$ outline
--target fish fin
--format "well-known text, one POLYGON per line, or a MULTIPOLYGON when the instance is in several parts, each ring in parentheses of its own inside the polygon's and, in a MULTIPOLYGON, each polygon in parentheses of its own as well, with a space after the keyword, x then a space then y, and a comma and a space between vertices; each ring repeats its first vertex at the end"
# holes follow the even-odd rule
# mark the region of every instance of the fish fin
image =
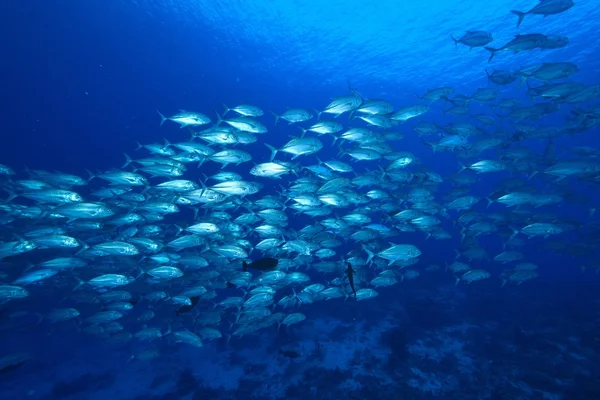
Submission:
POLYGON ((363 248, 368 255, 367 263, 370 263, 373 257, 374 257, 374 253, 369 250, 369 249, 364 246, 363 247, 363 248))
POLYGON ((457 38, 456 40, 451 34, 450 36, 453 41, 454 41, 455 47, 456 48, 457 48, 458 42, 457 38))
POLYGON ((511 226, 509 226, 510 228, 513 232, 509 239, 508 239, 509 241, 513 239, 519 232, 517 229, 511 226))
POLYGON ((271 156, 270 161, 272 162, 274 159, 278 151, 276 148, 266 143, 265 142, 265 146, 271 151, 271 156))
POLYGON ((159 112, 161 111, 156 110, 159 115, 161 119, 160 125, 161 127, 164 123, 168 118, 167 118, 161 113, 159 112))
POLYGON ((278 119, 279 121, 280 116, 274 112, 270 110, 267 110, 275 117, 275 121, 274 125, 277 125, 278 119))
POLYGON ((175 228, 176 226, 177 232, 175 235, 175 236, 179 236, 183 231, 184 229, 179 226, 180 225, 174 224, 175 228))
POLYGON ((338 138, 335 134, 331 133, 328 134, 333 137, 333 141, 331 146, 333 147, 335 144, 338 138))
POLYGON ((494 48, 490 47, 485 47, 485 49, 489 51, 491 53, 489 59, 488 58, 488 63, 491 62, 495 55, 499 50, 499 49, 494 48))
POLYGON ((78 282, 78 285, 72 290, 74 291, 78 289, 80 287, 86 283, 82 280, 78 278, 76 278, 78 282))
POLYGON ((20 195, 6 188, 3 188, 4 191, 8 193, 9 196, 5 199, 4 198, 3 203, 8 203, 20 195))
POLYGON ((206 184, 201 180, 199 178, 200 185, 201 183, 202 188, 200 196, 201 196, 206 192, 207 188, 206 184))
POLYGON ((223 120, 221 115, 216 111, 215 110, 215 114, 217 115, 217 121, 215 125, 215 126, 219 126, 223 120))
MULTIPOLYGON (((535 171, 526 179, 529 180, 532 178, 536 175, 538 171, 535 171)), ((559 178, 559 180, 561 179, 563 178, 559 178)))
POLYGON ((518 27, 519 27, 522 22, 524 18, 527 13, 526 12, 522 12, 514 10, 511 10, 510 12, 518 16, 517 28, 518 27))
POLYGON ((90 246, 86 243, 80 240, 78 240, 79 244, 81 245, 81 249, 75 253, 78 255, 86 251, 90 246))
POLYGON ((126 161, 124 165, 121 167, 124 168, 130 165, 133 161, 126 153, 123 153, 125 157, 126 161))

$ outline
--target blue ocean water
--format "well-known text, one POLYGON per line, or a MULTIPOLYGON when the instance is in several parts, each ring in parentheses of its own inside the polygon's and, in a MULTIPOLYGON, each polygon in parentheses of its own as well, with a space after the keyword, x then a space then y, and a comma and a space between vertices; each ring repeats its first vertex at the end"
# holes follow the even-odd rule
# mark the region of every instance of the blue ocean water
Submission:
MULTIPOLYGON (((321 111, 336 97, 350 95, 349 85, 365 99, 385 99, 397 109, 421 103, 432 107, 427 113, 391 128, 404 138, 388 142, 395 152, 409 152, 417 160, 406 169, 414 174, 433 172, 444 178, 438 186, 419 179, 383 189, 393 192, 395 212, 416 207, 405 197, 410 189, 430 189, 436 204, 448 205, 458 189, 481 200, 470 211, 445 209, 438 215, 451 238, 438 240, 417 229, 409 231, 375 202, 373 221, 394 228, 394 237, 379 236, 376 253, 394 243, 411 243, 421 251, 417 264, 393 268, 397 283, 385 288, 368 284, 386 265, 357 266, 357 288, 375 288, 378 297, 356 302, 352 296, 300 305, 282 311, 304 313, 307 320, 289 327, 273 325, 241 337, 230 337, 238 326, 235 312, 219 311, 220 321, 208 325, 220 331, 222 338, 204 341, 202 348, 176 342, 172 334, 147 342, 136 339, 114 344, 115 333, 94 333, 85 319, 107 306, 78 297, 77 280, 94 278, 94 269, 107 273, 106 260, 91 257, 88 271, 62 271, 53 278, 26 286, 29 296, 0 303, 0 358, 18 355, 13 361, 0 361, 0 397, 8 399, 405 399, 600 399, 598 321, 598 172, 598 95, 584 102, 568 104, 559 97, 557 111, 526 121, 507 118, 508 111, 489 106, 507 98, 521 101, 518 107, 544 102, 529 95, 528 88, 545 84, 535 80, 498 86, 489 81, 485 70, 518 70, 541 63, 572 62, 579 72, 559 82, 578 82, 587 87, 600 84, 600 34, 597 28, 600 12, 597 1, 577 0, 571 9, 553 16, 526 15, 520 27, 510 10, 530 10, 536 1, 440 1, 367 3, 346 1, 129 1, 81 2, 6 1, 0 5, 4 43, 0 74, 3 91, 1 164, 13 168, 19 180, 36 170, 58 171, 86 178, 88 173, 122 168, 125 153, 136 160, 149 154, 135 144, 189 141, 189 131, 168 120, 161 126, 157 110, 170 117, 181 109, 204 113, 215 122, 224 105, 252 104, 266 111, 259 119, 270 130, 252 144, 234 147, 249 152, 255 164, 269 161, 270 152, 263 142, 279 148, 302 132, 294 125, 276 124, 268 109, 280 114, 290 107, 321 111), (459 151, 434 151, 425 142, 438 142, 443 135, 421 137, 414 129, 418 122, 432 122, 444 128, 459 122, 472 124, 484 131, 482 138, 502 138, 502 144, 471 157, 462 158, 459 151), (570 42, 558 49, 499 52, 490 63, 487 50, 453 44, 466 30, 491 32, 491 46, 498 49, 518 34, 562 35, 570 42), (500 93, 492 102, 470 101, 468 115, 449 115, 450 101, 430 102, 417 98, 438 87, 453 87, 451 97, 472 95, 480 88, 496 88, 500 93), (563 197, 557 204, 511 208, 494 201, 500 194, 524 188, 529 192, 555 193, 563 197), (472 163, 484 159, 506 160, 509 171, 468 175, 475 180, 465 187, 455 182, 460 161, 472 163), (470 247, 486 250, 487 257, 468 261, 463 255, 457 259, 492 275, 478 282, 454 284, 461 275, 447 268, 470 247), (503 271, 523 261, 538 265, 536 279, 502 285, 503 271), (510 242, 512 230, 539 221, 559 226, 562 233, 548 237, 517 234, 518 243, 510 242), (543 171, 562 161, 582 161, 587 169, 558 180, 543 171), (491 222, 499 231, 475 237, 461 217, 472 210, 476 220, 491 222), (80 319, 55 323, 40 317, 65 306, 79 309, 80 319), (521 125, 561 130, 555 137, 523 138, 521 125), (519 250, 522 259, 503 264, 492 259, 504 250, 519 250), (521 147, 530 150, 525 159, 515 160, 508 153, 521 147), (482 125, 475 115, 492 116, 495 126, 482 125), (550 143, 556 150, 549 163, 543 156, 550 143), (415 279, 405 274, 406 269, 419 272, 415 279)), ((145 327, 198 330, 197 320, 214 314, 213 303, 232 296, 248 296, 238 289, 215 283, 207 290, 216 297, 201 299, 191 318, 175 316, 174 304, 149 304, 139 297, 150 292, 146 277, 120 288, 134 294, 133 310, 125 312, 120 333, 135 333, 145 327), (149 309, 157 314, 150 323, 139 322, 138 316, 149 309)), ((49 219, 47 206, 39 218, 15 218, 14 203, 33 208, 37 203, 16 199, 4 202, 1 244, 22 240, 25 233, 39 226, 63 226, 65 221, 49 219)), ((312 282, 335 287, 334 279, 344 279, 343 262, 353 250, 368 258, 361 245, 333 229, 340 244, 331 260, 339 264, 337 272, 325 273, 311 266, 319 261, 314 256, 295 270, 309 275, 312 282)), ((2 259, 2 283, 9 285, 33 266, 60 253, 38 250, 2 259)), ((352 165, 358 174, 387 168, 391 160, 358 161, 339 155, 340 143, 323 134, 319 160, 339 159, 352 165)), ((297 178, 293 173, 277 180, 249 176, 251 162, 225 167, 265 186, 248 201, 279 194, 297 178)), ((324 220, 287 208, 286 241, 294 240, 301 229, 324 220)), ((183 178, 197 182, 219 171, 219 165, 208 161, 197 167, 189 164, 183 178)), ((190 226, 195 219, 194 207, 181 207, 181 212, 166 219, 163 226, 190 226)), ((112 260, 112 270, 147 268, 139 256, 112 260)), ((322 120, 338 120, 346 128, 355 123, 346 113, 336 118, 323 115, 322 120)), ((80 190, 83 196, 105 185, 95 180, 80 190)), ((294 159, 301 166, 317 164, 315 155, 294 159)), ((331 212, 338 219, 360 206, 355 205, 331 212)), ((276 301, 291 294, 291 286, 277 289, 276 301)), ((96 238, 87 233, 79 239, 91 245, 96 238)), ((253 233, 246 236, 254 247, 260 239, 253 233)), ((235 217, 246 211, 243 207, 228 211, 235 217)), ((288 154, 277 154, 277 160, 291 160, 288 154)), ((8 199, 13 188, 3 180, 8 199)), ((153 186, 167 179, 150 178, 153 186)), ((186 286, 185 281, 162 288, 186 286)), ((248 258, 260 258, 255 249, 248 258)), ((105 230, 100 236, 116 238, 105 230)))

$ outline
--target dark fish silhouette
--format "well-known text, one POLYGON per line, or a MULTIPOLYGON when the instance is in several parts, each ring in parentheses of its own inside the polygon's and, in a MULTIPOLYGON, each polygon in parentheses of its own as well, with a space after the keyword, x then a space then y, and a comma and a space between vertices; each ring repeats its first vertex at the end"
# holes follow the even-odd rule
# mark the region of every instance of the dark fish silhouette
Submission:
POLYGON ((354 285, 354 280, 353 278, 354 274, 356 271, 352 269, 351 264, 349 263, 347 263, 348 265, 347 269, 345 271, 347 275, 349 282, 351 288, 356 299, 356 291, 354 285))
POLYGON ((278 259, 270 258, 266 257, 268 258, 263 258, 252 262, 252 263, 248 264, 243 260, 243 270, 244 272, 250 269, 258 270, 263 271, 267 271, 274 270, 278 263, 278 259))
POLYGON ((281 350, 280 348, 279 352, 283 357, 294 359, 300 357, 300 355, 298 352, 291 350, 281 350))
POLYGON ((199 302, 200 296, 199 296, 190 297, 190 299, 192 304, 190 305, 184 305, 182 306, 176 311, 177 315, 191 311, 197 304, 199 302))

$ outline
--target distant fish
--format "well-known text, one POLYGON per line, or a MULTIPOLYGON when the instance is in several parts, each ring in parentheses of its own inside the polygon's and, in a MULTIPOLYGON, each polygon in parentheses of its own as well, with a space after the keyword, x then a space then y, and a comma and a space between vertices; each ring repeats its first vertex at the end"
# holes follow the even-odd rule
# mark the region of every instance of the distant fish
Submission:
POLYGON ((264 271, 269 271, 275 269, 278 264, 278 260, 273 258, 266 257, 255 261, 249 264, 244 261, 242 264, 243 268, 244 273, 249 269, 264 271))
POLYGON ((299 109, 288 109, 283 113, 279 115, 271 111, 275 118, 275 125, 279 121, 277 120, 282 119, 286 121, 290 124, 307 121, 313 118, 315 116, 311 112, 303 109, 299 109))
POLYGON ((511 51, 515 53, 523 51, 532 50, 537 48, 542 49, 553 49, 563 47, 569 43, 569 39, 567 37, 556 35, 548 35, 548 36, 541 34, 534 33, 530 34, 516 35, 513 39, 503 46, 499 48, 486 47, 484 48, 490 52, 490 56, 488 62, 491 62, 497 52, 502 51, 511 51))
POLYGON ((482 31, 467 31, 461 38, 455 39, 451 34, 451 37, 455 44, 455 47, 457 47, 459 43, 463 44, 467 46, 471 49, 474 47, 481 47, 486 45, 490 43, 493 39, 492 34, 488 32, 482 31))
POLYGON ((32 358, 26 353, 15 353, 4 357, 0 359, 0 374, 9 372, 14 370, 20 367, 32 358))
POLYGON ((545 17, 549 15, 559 14, 573 7, 574 3, 572 0, 540 0, 539 4, 534 7, 528 11, 524 12, 513 10, 510 12, 518 16, 517 28, 519 27, 523 20, 526 14, 533 14, 542 15, 545 17))
POLYGON ((162 126, 165 121, 169 120, 174 122, 180 125, 180 129, 189 126, 199 126, 207 124, 211 122, 210 118, 203 114, 182 110, 178 113, 170 117, 166 117, 161 113, 157 109, 157 112, 161 119, 160 125, 162 126))
POLYGON ((297 352, 292 350, 284 350, 280 349, 279 352, 283 357, 294 359, 300 357, 300 353, 297 352))
POLYGON ((485 71, 489 81, 490 81, 498 85, 505 85, 509 84, 513 82, 517 79, 517 72, 513 71, 505 70, 495 70, 490 74, 487 69, 485 71))
POLYGON ((230 108, 224 104, 225 111, 223 115, 227 114, 229 111, 233 111, 245 117, 256 117, 261 116, 264 114, 263 110, 258 107, 250 105, 245 104, 239 105, 235 107, 230 108))
POLYGON ((183 313, 186 313, 190 311, 196 306, 200 299, 200 296, 193 296, 195 297, 190 297, 191 303, 190 305, 184 305, 182 306, 176 310, 176 314, 179 315, 183 313))
POLYGON ((547 81, 566 78, 578 72, 578 66, 570 62, 555 62, 551 63, 545 63, 537 64, 527 68, 521 69, 520 74, 522 75, 521 82, 527 79, 532 78, 543 81, 547 81))

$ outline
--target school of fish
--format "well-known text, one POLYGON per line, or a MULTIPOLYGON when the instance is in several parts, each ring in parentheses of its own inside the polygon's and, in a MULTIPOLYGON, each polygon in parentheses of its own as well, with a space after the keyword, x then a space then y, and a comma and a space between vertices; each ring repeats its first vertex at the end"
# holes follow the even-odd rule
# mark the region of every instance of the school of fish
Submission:
MULTIPOLYGON (((233 338, 304 322, 303 304, 325 301, 350 302, 375 298, 383 290, 440 268, 420 265, 421 250, 410 241, 417 236, 457 242, 456 259, 446 260, 446 273, 458 285, 496 277, 500 285, 518 285, 536 278, 542 269, 518 250, 525 238, 540 237, 551 251, 584 254, 591 248, 549 239, 567 234, 594 236, 598 226, 588 222, 565 221, 552 212, 555 207, 586 202, 564 188, 564 181, 588 182, 592 191, 600 181, 600 150, 584 147, 561 149, 572 156, 570 160, 555 157, 554 140, 588 131, 600 125, 600 84, 586 85, 570 79, 579 69, 567 59, 528 66, 514 71, 484 71, 492 85, 465 96, 446 86, 425 91, 416 104, 395 105, 383 99, 367 99, 354 89, 314 113, 308 108, 292 108, 268 115, 260 106, 243 104, 216 113, 181 111, 168 117, 159 112, 161 128, 169 138, 169 124, 177 124, 192 136, 186 141, 138 144, 138 152, 126 154, 124 166, 106 171, 77 175, 37 169, 17 173, 11 166, 0 165, 0 186, 7 194, 0 204, 0 249, 0 303, 16 311, 25 299, 45 298, 56 287, 69 295, 39 310, 40 327, 67 324, 114 343, 164 340, 201 347, 205 342, 223 337, 233 338), (419 136, 427 151, 452 153, 457 160, 456 170, 433 171, 401 144, 406 135, 419 136), (502 177, 493 193, 476 197, 471 189, 486 173, 502 177), (514 98, 501 98, 496 85, 519 85, 533 99, 527 105, 514 98), (441 126, 427 116, 435 102, 443 104, 445 113, 456 116, 460 121, 441 126), (294 136, 281 148, 263 140, 266 133, 283 127, 294 136), (243 146, 262 141, 270 153, 270 160, 252 164, 253 156, 243 146), (478 241, 488 235, 500 237, 506 250, 491 255, 478 241), (569 112, 563 126, 540 126, 532 123, 548 115, 557 118, 559 110, 569 112), (521 142, 533 139, 545 141, 545 150, 539 154, 521 142), (220 173, 204 176, 207 163, 221 164, 220 173), (472 115, 472 104, 489 105, 489 113, 472 115), (337 158, 321 157, 324 147, 337 150, 337 158), (290 229, 289 219, 308 222, 300 229, 290 229)), ((491 48, 492 33, 471 30, 453 42, 471 47, 487 47, 491 61, 501 52, 556 48, 568 45, 568 38, 541 34, 520 35, 502 47, 491 48)), ((545 0, 529 11, 513 11, 521 25, 532 15, 558 15, 574 5, 571 0, 545 0)), ((158 356, 152 348, 131 356, 142 359, 158 356)))

